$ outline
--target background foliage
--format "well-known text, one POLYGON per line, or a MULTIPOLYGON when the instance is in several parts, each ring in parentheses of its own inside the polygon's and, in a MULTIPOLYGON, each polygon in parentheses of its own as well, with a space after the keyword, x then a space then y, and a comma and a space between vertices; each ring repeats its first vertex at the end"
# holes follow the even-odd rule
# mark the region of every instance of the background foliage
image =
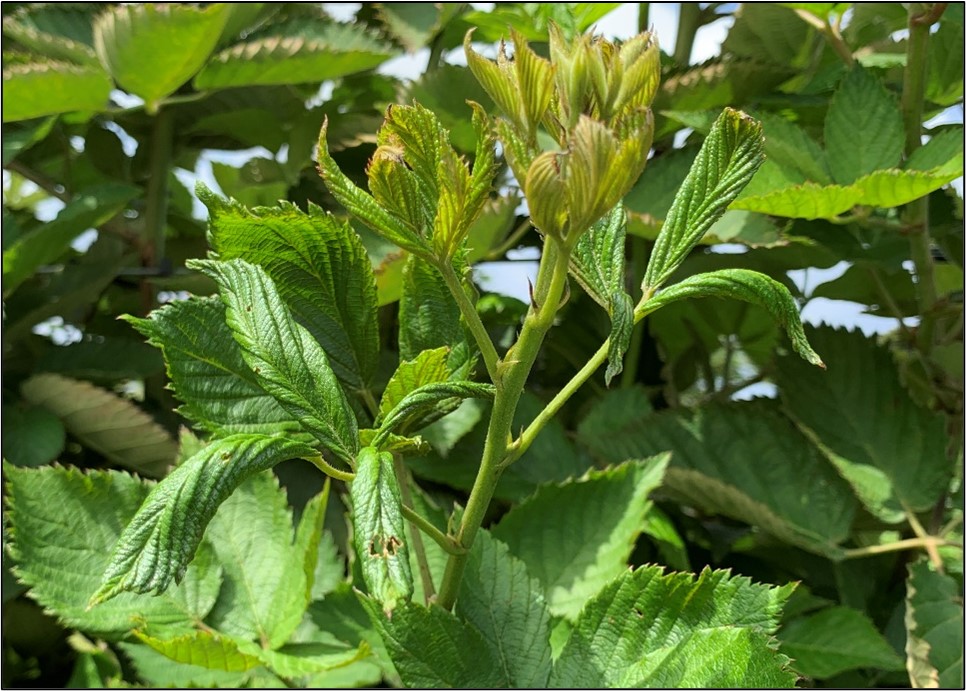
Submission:
MULTIPOLYGON (((348 584, 360 582, 351 559, 339 484, 322 494, 321 474, 305 464, 286 463, 245 483, 219 510, 181 584, 146 606, 129 594, 87 611, 117 537, 149 490, 142 478, 159 478, 200 444, 182 425, 193 419, 191 393, 176 401, 165 379, 191 376, 199 340, 232 338, 191 327, 220 302, 171 303, 158 319, 118 321, 120 313, 144 317, 160 303, 215 291, 214 280, 184 264, 214 247, 223 260, 243 252, 227 229, 257 214, 289 246, 314 227, 312 204, 343 215, 315 171, 313 150, 326 114, 330 153, 360 185, 388 104, 416 101, 438 114, 458 151, 472 158, 476 143, 466 99, 494 106, 457 58, 467 29, 480 51, 514 28, 543 54, 550 20, 572 33, 587 29, 615 5, 503 4, 488 12, 459 4, 362 4, 352 24, 335 21, 317 4, 125 5, 4 3, 3 450, 9 509, 3 575, 4 685, 278 685, 281 678, 316 686, 416 683, 580 685, 602 644, 580 606, 590 598, 622 607, 625 565, 659 564, 701 576, 675 576, 683 593, 725 590, 768 599, 767 615, 727 641, 734 651, 753 650, 761 633, 775 630, 793 671, 815 686, 960 685, 962 677, 962 447, 963 277, 962 196, 948 184, 963 174, 963 124, 928 124, 951 107, 962 113, 964 8, 886 3, 683 4, 673 54, 663 53, 652 160, 627 196, 629 287, 639 285, 654 240, 711 124, 725 106, 744 109, 763 123, 767 162, 670 281, 725 267, 759 270, 790 288, 802 307, 819 298, 857 302, 865 312, 892 320, 880 336, 825 324, 807 332, 829 370, 822 374, 800 360, 764 307, 718 299, 671 303, 633 330, 622 373, 591 380, 505 475, 470 573, 487 575, 459 601, 463 620, 425 621, 424 609, 399 609, 380 631, 401 646, 422 631, 446 630, 475 655, 446 669, 395 665, 348 584), (485 594, 484 583, 542 593, 545 604, 527 621, 550 634, 550 649, 530 651, 517 670, 514 652, 476 645, 498 593, 485 594), (724 15, 733 19, 719 58, 691 65, 696 30, 724 15), (211 195, 200 209, 186 174, 211 160, 212 178, 236 206, 211 195), (417 80, 398 80, 375 69, 409 52, 428 64, 417 80), (159 351, 144 342, 166 329, 179 332, 166 374, 159 351), (483 649, 508 676, 482 679, 477 651, 483 649), (135 473, 54 473, 53 462, 85 470, 121 469, 135 473), (486 571, 505 550, 513 557, 508 573, 486 571), (613 466, 671 451, 660 464, 613 466), (732 569, 736 579, 723 582, 704 567, 732 569), (744 579, 796 588, 765 591, 744 579)), ((313 334, 350 333, 350 343, 323 342, 344 389, 382 391, 397 363, 433 343, 404 287, 425 281, 399 248, 354 225, 362 239, 350 252, 376 275, 379 334, 349 304, 318 314, 325 301, 312 293, 281 295, 302 323, 317 317, 313 334)), ((445 526, 445 511, 465 498, 483 442, 486 401, 473 399, 427 429, 428 454, 407 462, 425 490, 413 498, 429 521, 445 526)), ((551 333, 514 424, 528 423, 610 334, 609 316, 578 283, 551 333)), ((470 231, 471 261, 482 275, 540 245, 508 177, 470 231)), ((253 397, 247 418, 225 414, 234 434, 291 429, 291 417, 267 396, 253 397)), ((511 338, 526 305, 509 296, 482 291, 479 306, 495 340, 511 338)), ((610 684, 688 684, 672 658, 645 678, 628 661, 610 684)), ((238 375, 248 371, 239 356, 212 366, 238 375)), ((627 634, 643 647, 653 632, 642 629, 627 634)), ((335 297, 358 271, 328 285, 335 297)), ((624 580, 657 578, 650 567, 624 580)), ((639 25, 648 26, 648 3, 641 3, 639 25)), ((263 244, 268 263, 280 250, 263 244)))

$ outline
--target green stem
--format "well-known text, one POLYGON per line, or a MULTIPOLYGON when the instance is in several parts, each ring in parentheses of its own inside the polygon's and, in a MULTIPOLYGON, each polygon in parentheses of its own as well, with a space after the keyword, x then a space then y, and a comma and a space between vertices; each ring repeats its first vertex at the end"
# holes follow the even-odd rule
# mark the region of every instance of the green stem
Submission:
POLYGON ((452 265, 447 262, 442 262, 437 267, 457 303, 462 315, 480 350, 489 376, 492 382, 498 386, 500 360, 493 343, 480 318, 475 306, 471 301, 465 290, 452 265))
POLYGON ((924 546, 929 558, 933 565, 939 573, 944 573, 945 571, 942 559, 938 551, 937 546, 933 541, 934 536, 929 535, 919 520, 914 511, 904 504, 903 507, 907 519, 916 537, 927 542, 924 546))
POLYGON ((525 234, 529 231, 532 226, 530 219, 526 219, 520 223, 501 245, 487 253, 485 260, 492 261, 501 259, 508 250, 514 249, 525 234))
POLYGON ((932 536, 923 538, 911 538, 885 544, 844 550, 843 558, 848 559, 872 556, 885 553, 915 549, 928 549, 946 545, 959 546, 954 543, 932 536))
POLYGON ((354 479, 355 475, 351 472, 343 471, 338 469, 331 465, 320 455, 306 459, 311 463, 328 476, 341 481, 350 482, 354 479))
MULTIPOLYGON (((621 388, 627 388, 632 386, 636 383, 638 375, 640 356, 645 333, 643 324, 637 322, 632 331, 632 335, 625 358, 624 370, 621 376, 621 388)), ((638 285, 645 275, 649 256, 648 242, 643 237, 633 236, 630 238, 631 254, 631 280, 634 285, 638 285)))
POLYGON ((834 25, 829 21, 816 16, 806 9, 795 9, 795 13, 804 21, 815 27, 825 40, 839 56, 847 66, 851 67, 855 61, 851 50, 845 42, 840 33, 841 14, 838 21, 834 25))
POLYGON ((649 17, 650 3, 642 2, 638 4, 638 33, 643 33, 648 31, 650 22, 649 21, 649 17))
POLYGON ((466 550, 459 546, 452 538, 441 531, 426 519, 411 508, 403 504, 402 509, 402 514, 404 518, 417 527, 441 547, 446 552, 451 555, 462 555, 466 553, 466 550))
POLYGON ((699 3, 680 3, 680 11, 673 59, 680 65, 684 66, 689 64, 697 30, 702 26, 703 15, 699 3))
MULTIPOLYGON (((427 605, 435 594, 435 590, 419 528, 411 522, 410 527, 410 536, 417 563, 426 602, 427 605)), ((409 509, 414 514, 413 504, 410 483, 409 473, 399 454, 393 453, 393 460, 394 470, 400 490, 403 511, 409 509)))
MULTIPOLYGON (((530 309, 523 323, 519 338, 499 365, 499 372, 495 382, 497 387, 479 471, 469 497, 456 538, 457 544, 468 551, 471 547, 493 496, 510 443, 513 418, 527 379, 566 290, 569 252, 552 237, 547 237, 530 309)), ((446 609, 452 609, 466 565, 466 555, 453 555, 448 561, 439 593, 437 603, 446 609)))
MULTIPOLYGON (((168 199, 168 179, 171 167, 173 136, 173 120, 171 108, 162 108, 155 117, 151 140, 149 177, 146 192, 144 230, 145 234, 141 257, 142 265, 146 267, 157 267, 165 254, 165 235, 168 199)), ((155 299, 149 280, 143 280, 141 288, 145 311, 152 309, 155 305, 155 299)))

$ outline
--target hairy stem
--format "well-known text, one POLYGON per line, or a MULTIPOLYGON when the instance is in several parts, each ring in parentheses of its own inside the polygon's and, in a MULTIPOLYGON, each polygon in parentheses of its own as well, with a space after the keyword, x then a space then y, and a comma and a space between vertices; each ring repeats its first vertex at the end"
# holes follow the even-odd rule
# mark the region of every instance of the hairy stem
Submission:
POLYGON ((493 343, 482 322, 474 304, 470 300, 452 265, 446 262, 437 266, 444 280, 457 303, 462 315, 480 350, 489 376, 493 384, 499 387, 499 370, 500 360, 493 343))
MULTIPOLYGON (((417 563, 426 602, 427 605, 435 594, 435 589, 419 527, 410 522, 410 536, 417 563)), ((409 472, 399 454, 393 453, 393 460, 394 469, 399 486, 403 509, 409 509, 414 514, 418 515, 413 508, 412 494, 410 486, 409 472)))

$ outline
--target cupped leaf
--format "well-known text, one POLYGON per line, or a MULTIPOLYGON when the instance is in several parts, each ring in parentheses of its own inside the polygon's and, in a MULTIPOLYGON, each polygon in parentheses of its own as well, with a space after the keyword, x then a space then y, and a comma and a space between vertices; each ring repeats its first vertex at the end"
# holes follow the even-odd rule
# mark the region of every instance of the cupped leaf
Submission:
POLYGON ((218 41, 229 13, 228 5, 216 3, 202 9, 186 5, 140 4, 109 6, 94 22, 94 46, 100 60, 121 87, 147 101, 149 109, 156 108, 159 100, 169 95, 186 82, 202 67, 218 41))
POLYGON ((421 427, 455 410, 464 399, 471 398, 490 399, 496 391, 494 385, 467 381, 450 381, 426 384, 405 395, 383 419, 378 433, 373 443, 377 446, 382 438, 390 432, 404 432, 421 427))
POLYGON ((148 599, 131 594, 123 594, 95 608, 88 608, 88 602, 99 586, 113 546, 151 489, 149 484, 128 474, 114 471, 84 473, 72 468, 47 467, 35 470, 21 469, 8 464, 4 468, 7 484, 7 513, 10 556, 15 564, 14 571, 21 581, 30 587, 30 596, 67 626, 109 639, 121 638, 134 628, 144 627, 153 632, 175 635, 188 632, 209 613, 221 586, 221 570, 215 562, 210 549, 199 549, 198 557, 188 568, 182 583, 159 597, 148 599))
POLYGON ((91 384, 54 374, 37 374, 21 384, 21 392, 26 400, 47 410, 60 418, 67 432, 89 447, 102 454, 113 462, 147 476, 158 477, 173 463, 176 455, 176 445, 168 432, 131 401, 91 384))
POLYGON ((810 346, 804 332, 799 315, 798 306, 785 286, 777 281, 761 273, 744 269, 726 269, 692 276, 664 289, 642 307, 643 313, 650 313, 673 301, 689 298, 716 297, 737 299, 764 307, 787 332, 795 351, 810 364, 824 367, 821 358, 810 346))
POLYGON ((172 302, 154 311, 145 319, 125 317, 150 343, 159 347, 163 353, 171 388, 183 404, 177 411, 205 430, 224 435, 241 433, 302 435, 307 439, 296 417, 292 415, 259 385, 258 378, 245 362, 241 351, 225 321, 226 308, 217 296, 172 302))
POLYGON ((350 485, 350 494, 352 506, 353 544, 368 591, 388 614, 400 604, 408 602, 413 593, 413 578, 410 566, 401 497, 393 465, 392 454, 367 447, 361 450, 356 461, 356 474, 350 485))
POLYGON ((226 262, 194 260, 189 264, 215 279, 221 290, 221 298, 226 306, 226 321, 241 349, 246 363, 258 377, 259 384, 324 445, 343 460, 351 465, 358 447, 356 419, 319 343, 295 321, 267 273, 259 266, 236 259, 226 262))
POLYGON ((234 435, 212 442, 181 465, 151 491, 114 548, 100 588, 91 598, 92 605, 106 601, 125 591, 162 593, 171 583, 182 579, 206 528, 221 503, 247 478, 284 460, 314 454, 310 446, 283 438, 254 435, 234 435))
POLYGON ((365 391, 378 363, 379 345, 375 284, 370 261, 360 240, 351 227, 310 204, 307 214, 285 201, 275 208, 247 209, 236 202, 225 201, 200 184, 196 192, 209 209, 209 233, 213 249, 222 261, 239 258, 262 267, 275 283, 280 295, 297 321, 305 327, 324 349, 334 372, 350 390, 365 391))
POLYGON ((554 666, 549 685, 557 688, 688 687, 692 688, 795 687, 796 675, 788 670, 788 659, 776 651, 772 638, 782 605, 795 586, 772 587, 754 584, 748 578, 731 576, 729 572, 706 569, 695 579, 692 574, 663 574, 661 567, 647 566, 618 576, 584 606, 569 638, 554 666))
POLYGON ((913 688, 955 688, 963 684, 963 604, 961 596, 962 587, 950 576, 938 573, 927 561, 922 560, 909 566, 909 575, 906 585, 906 664, 913 688))
POLYGON ((528 571, 543 587, 552 614, 575 618, 586 601, 626 568, 628 559, 650 504, 646 497, 661 481, 669 459, 663 456, 644 461, 633 461, 602 471, 590 471, 581 479, 557 485, 543 485, 533 495, 510 511, 491 531, 494 537, 506 543, 511 554, 525 563, 528 571))
POLYGON ((657 290, 684 259, 714 222, 721 216, 764 162, 762 126, 742 112, 727 108, 715 123, 675 198, 653 249, 641 288, 646 294, 657 290))
POLYGON ((107 104, 112 87, 111 80, 105 72, 98 67, 51 61, 4 66, 3 72, 3 122, 20 121, 42 116, 79 111, 101 111, 107 104))

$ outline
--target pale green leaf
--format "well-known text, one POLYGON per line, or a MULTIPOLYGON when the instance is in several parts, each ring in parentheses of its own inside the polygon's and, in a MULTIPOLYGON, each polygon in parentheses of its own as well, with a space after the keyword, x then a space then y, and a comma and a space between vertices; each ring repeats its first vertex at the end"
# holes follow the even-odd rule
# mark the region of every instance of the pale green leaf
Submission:
POLYGON ((695 579, 692 574, 677 573, 665 575, 660 567, 648 566, 619 575, 585 605, 562 652, 554 665, 550 686, 567 688, 661 687, 670 688, 795 687, 796 676, 787 670, 788 658, 777 653, 769 637, 775 631, 781 607, 795 586, 772 587, 754 584, 746 577, 731 577, 730 572, 705 570, 695 579))
MULTIPOLYGON (((910 155, 905 164, 905 170, 913 170, 928 171, 951 164, 964 154, 964 130, 962 125, 941 130, 938 134, 932 135, 928 142, 916 150, 910 155)), ((958 167, 962 168, 961 162, 958 167)))
POLYGON ((821 351, 828 365, 828 372, 817 372, 792 358, 782 357, 777 379, 785 406, 798 423, 824 451, 840 473, 852 486, 865 507, 882 520, 894 522, 902 519, 903 504, 914 511, 925 511, 931 508, 946 489, 952 469, 943 450, 946 442, 943 418, 916 405, 901 384, 889 351, 861 333, 822 327, 809 331, 809 341, 821 351))
POLYGON ((350 465, 358 448, 356 419, 319 343, 293 317, 278 293, 272 280, 261 267, 236 259, 226 262, 193 260, 190 267, 201 269, 219 283, 221 299, 227 307, 226 321, 241 349, 243 358, 258 378, 259 384, 324 445, 350 465))
POLYGON ((322 593, 326 592, 327 583, 319 583, 318 589, 316 585, 317 574, 327 578, 331 573, 330 562, 338 562, 338 574, 341 575, 342 570, 339 558, 329 550, 334 546, 331 542, 331 535, 323 532, 331 484, 331 479, 327 477, 322 492, 312 497, 305 505, 296 530, 294 545, 294 551, 301 560, 303 572, 305 576, 305 602, 306 606, 313 600, 313 593, 317 590, 322 593), (328 534, 329 539, 323 548, 323 541, 328 534))
POLYGON ((82 66, 64 62, 42 62, 38 63, 10 64, 3 68, 3 122, 19 121, 49 115, 79 111, 101 111, 107 104, 112 86, 110 79, 100 67, 82 66))
POLYGON ((120 643, 119 647, 131 662, 137 677, 149 686, 161 688, 241 688, 250 682, 251 672, 230 672, 208 669, 202 666, 177 662, 163 655, 146 644, 125 642, 120 643))
POLYGON ((760 125, 743 113, 728 108, 718 119, 704 143, 672 205, 651 255, 642 288, 647 293, 660 287, 749 181, 763 161, 763 139, 760 125))
POLYGON ((853 207, 860 199, 854 186, 824 185, 807 182, 791 187, 785 187, 759 195, 742 197, 732 203, 731 208, 791 218, 813 219, 824 218, 833 218, 853 207))
POLYGON ((905 624, 907 633, 906 650, 906 664, 913 688, 956 688, 963 685, 963 613, 962 586, 950 576, 938 573, 926 560, 909 565, 909 576, 907 583, 905 624))
POLYGON ((477 534, 472 550, 467 559, 467 565, 456 603, 456 614, 461 619, 478 630, 494 649, 503 675, 511 688, 546 688, 551 666, 550 631, 550 616, 540 583, 529 575, 523 562, 510 554, 506 546, 493 538, 484 530, 477 534))
POLYGON ((251 642, 245 642, 241 647, 257 657, 276 674, 285 679, 300 678, 346 667, 367 657, 369 652, 367 644, 363 643, 358 649, 339 642, 303 642, 287 644, 276 650, 262 648, 251 642))
POLYGON ((49 411, 60 418, 68 433, 85 445, 102 454, 113 462, 148 476, 159 477, 174 462, 177 447, 168 432, 133 402, 99 387, 55 374, 37 374, 21 384, 21 392, 26 400, 49 411))
POLYGON ((579 438, 602 462, 613 462, 671 450, 672 460, 665 477, 665 485, 693 505, 756 525, 785 541, 820 554, 837 555, 839 543, 847 538, 857 506, 849 488, 811 445, 766 402, 752 402, 687 412, 667 412, 655 415, 625 413, 611 418, 603 414, 579 427, 579 438))
POLYGON ((446 381, 449 377, 451 371, 447 365, 447 358, 449 354, 449 347, 443 347, 424 350, 411 360, 405 360, 401 362, 387 384, 380 401, 379 415, 384 418, 402 401, 405 396, 424 385, 446 381))
POLYGON ((215 47, 228 16, 228 5, 216 3, 203 8, 177 4, 136 4, 109 6, 94 22, 94 47, 102 63, 122 88, 143 98, 148 104, 149 110, 157 107, 158 101, 174 92, 202 67, 215 47))
POLYGON ((210 550, 199 550, 199 559, 189 567, 180 585, 154 599, 127 593, 92 609, 87 605, 100 583, 114 544, 149 492, 151 486, 128 474, 114 471, 83 473, 75 469, 48 467, 35 470, 20 469, 8 464, 4 468, 6 480, 10 556, 15 564, 15 574, 31 589, 29 595, 66 625, 108 639, 119 639, 135 628, 174 634, 187 633, 208 614, 221 583, 221 572, 211 558, 210 550))
POLYGON ((831 154, 828 163, 834 181, 841 184, 849 184, 861 177, 879 169, 892 168, 899 164, 904 144, 904 128, 898 103, 871 73, 858 66, 852 69, 843 79, 831 100, 825 122, 825 147, 831 154))
POLYGON ((426 384, 405 395, 383 419, 373 444, 378 445, 388 433, 407 432, 425 425, 455 410, 464 399, 471 398, 492 399, 496 388, 490 384, 456 380, 426 384))
POLYGON ((229 637, 222 636, 216 632, 199 631, 168 639, 159 639, 136 631, 135 635, 144 644, 173 661, 189 665, 196 665, 206 669, 230 672, 243 672, 261 665, 261 661, 257 657, 243 653, 239 648, 238 642, 229 637))
POLYGON ((297 418, 289 413, 259 385, 258 378, 244 361, 241 350, 225 321, 226 308, 217 296, 172 302, 151 313, 147 319, 125 317, 150 343, 159 347, 163 353, 171 386, 175 394, 184 404, 177 411, 205 430, 224 435, 242 433, 302 435, 304 440, 311 438, 303 432, 297 418))
POLYGON ((963 158, 961 152, 957 157, 940 167, 926 171, 906 170, 878 170, 855 181, 851 188, 856 190, 858 195, 855 203, 882 208, 901 206, 924 196, 961 176, 963 172, 963 158))
POLYGON ((368 591, 388 614, 401 603, 408 602, 413 593, 413 578, 410 566, 405 525, 402 515, 402 502, 393 464, 392 454, 367 447, 361 450, 357 459, 355 477, 349 485, 352 508, 353 544, 368 591))
POLYGON ((626 569, 628 559, 650 504, 646 497, 661 481, 668 463, 668 456, 643 461, 634 461, 602 471, 589 471, 583 478, 557 485, 543 485, 533 495, 510 511, 491 531, 494 537, 506 543, 511 553, 525 563, 529 573, 539 581, 544 589, 551 614, 575 618, 584 603, 613 578, 626 569))
POLYGON ((66 438, 65 427, 58 417, 43 407, 4 405, 2 411, 2 454, 4 459, 18 466, 26 466, 30 467, 44 465, 55 460, 64 449, 66 438))
POLYGON ((313 454, 311 447, 284 438, 253 435, 235 435, 212 442, 177 468, 152 490, 114 548, 100 588, 91 599, 94 604, 105 601, 125 591, 163 593, 171 583, 182 579, 208 525, 218 508, 245 479, 284 460, 313 454))
POLYGON ((848 607, 831 607, 812 615, 794 620, 783 626, 779 633, 782 652, 792 658, 792 668, 805 676, 817 679, 825 679, 851 669, 872 668, 894 671, 904 669, 902 659, 865 614, 848 607))
POLYGON ((644 304, 643 311, 648 314, 673 301, 691 298, 716 297, 736 299, 763 306, 787 333, 796 352, 810 364, 824 367, 821 358, 810 346, 803 330, 799 314, 798 306, 785 286, 777 281, 761 273, 744 269, 726 269, 712 272, 694 275, 664 289, 644 304))
POLYGON ((365 390, 379 362, 379 344, 375 284, 369 259, 359 238, 349 226, 311 204, 307 214, 285 201, 278 207, 249 210, 235 202, 227 202, 200 185, 196 192, 209 209, 210 242, 219 259, 228 260, 239 258, 262 267, 275 283, 281 297, 297 321, 305 327, 324 349, 335 374, 352 390, 365 390))

